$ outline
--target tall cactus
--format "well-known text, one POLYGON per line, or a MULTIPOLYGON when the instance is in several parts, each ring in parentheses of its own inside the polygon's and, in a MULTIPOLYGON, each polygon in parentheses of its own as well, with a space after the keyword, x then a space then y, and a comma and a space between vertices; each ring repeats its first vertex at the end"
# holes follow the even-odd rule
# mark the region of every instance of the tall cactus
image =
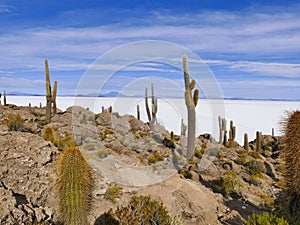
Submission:
POLYGON ((57 81, 54 81, 54 85, 52 95, 53 112, 53 114, 56 114, 57 112, 56 100, 57 90, 57 81))
POLYGON ((45 66, 46 82, 46 120, 47 122, 51 122, 51 107, 52 99, 51 86, 49 70, 48 61, 46 58, 45 62, 45 66))
POLYGON ((4 98, 3 96, 4 100, 3 98, 4 102, 4 106, 8 105, 7 104, 6 99, 6 90, 4 90, 4 98))
POLYGON ((88 219, 88 214, 91 208, 91 202, 93 182, 92 174, 91 169, 78 148, 71 148, 64 151, 59 162, 58 167, 57 193, 60 219, 63 224, 70 225, 79 225, 88 224, 87 217, 88 219))
POLYGON ((256 133, 256 151, 261 151, 261 134, 258 130, 256 133))
POLYGON ((141 106, 137 105, 137 119, 140 120, 140 107, 141 106))
POLYGON ((146 111, 149 123, 150 128, 152 128, 154 124, 158 123, 157 122, 157 118, 156 116, 158 109, 158 102, 156 97, 155 99, 154 90, 154 85, 152 82, 151 87, 151 91, 152 95, 151 102, 152 103, 151 105, 152 109, 150 114, 150 110, 148 100, 148 90, 146 86, 145 91, 145 103, 146 111))
POLYGON ((225 118, 220 118, 222 117, 218 116, 219 128, 219 143, 222 144, 223 144, 223 140, 225 135, 226 128, 226 124, 227 122, 225 118))
POLYGON ((283 176, 286 186, 286 193, 288 201, 288 217, 293 220, 295 224, 299 224, 300 220, 300 170, 299 171, 300 165, 300 111, 297 111, 290 113, 287 119, 284 123, 285 139, 285 147, 283 148, 282 155, 285 167, 283 176))
POLYGON ((249 144, 248 139, 248 135, 246 132, 244 135, 244 149, 247 151, 249 151, 249 144))
POLYGON ((185 87, 185 94, 184 92, 185 98, 185 103, 187 108, 188 114, 188 134, 187 155, 187 159, 190 160, 193 158, 195 147, 196 117, 196 111, 195 109, 197 105, 198 101, 199 94, 199 90, 195 89, 193 94, 193 89, 195 88, 196 82, 195 80, 190 81, 190 76, 188 70, 188 59, 186 55, 184 55, 183 58, 184 77, 185 87))
POLYGON ((227 146, 227 121, 224 117, 222 120, 222 124, 223 136, 223 145, 226 146, 227 146))
POLYGON ((233 124, 233 122, 231 119, 230 123, 229 138, 228 143, 228 147, 233 147, 235 143, 236 132, 236 128, 233 124))

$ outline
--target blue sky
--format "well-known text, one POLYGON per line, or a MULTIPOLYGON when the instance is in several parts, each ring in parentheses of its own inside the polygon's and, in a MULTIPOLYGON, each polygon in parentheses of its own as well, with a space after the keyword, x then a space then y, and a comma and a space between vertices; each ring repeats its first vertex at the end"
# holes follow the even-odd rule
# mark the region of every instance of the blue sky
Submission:
MULTIPOLYGON (((52 82, 58 79, 59 87, 59 94, 74 94, 78 84, 85 72, 96 59, 112 49, 135 41, 152 40, 171 42, 189 49, 198 55, 208 66, 216 78, 222 90, 225 97, 234 97, 272 99, 300 99, 300 1, 249 1, 202 0, 150 1, 68 1, 50 1, 0 0, 0 90, 5 89, 9 92, 23 92, 41 94, 45 93, 44 74, 44 59, 48 58, 52 82)), ((115 74, 100 92, 119 91, 131 81, 135 81, 144 77, 161 77, 165 79, 174 80, 179 86, 183 86, 182 72, 170 66, 153 62, 129 66, 115 74)), ((105 77, 113 70, 112 65, 107 65, 105 77)), ((171 95, 177 95, 178 92, 170 90, 171 95)))

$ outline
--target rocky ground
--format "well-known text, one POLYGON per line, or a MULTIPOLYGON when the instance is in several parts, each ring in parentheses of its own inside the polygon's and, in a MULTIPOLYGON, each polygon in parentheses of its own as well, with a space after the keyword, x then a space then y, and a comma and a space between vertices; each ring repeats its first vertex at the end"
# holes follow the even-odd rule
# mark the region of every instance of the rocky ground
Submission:
POLYGON ((87 160, 93 170, 95 185, 93 192, 93 207, 89 218, 91 224, 101 224, 100 218, 103 213, 127 203, 132 195, 137 194, 150 195, 155 199, 162 200, 171 215, 180 215, 184 224, 208 224, 212 225, 223 224, 239 224, 254 212, 274 211, 274 202, 280 193, 282 185, 280 178, 282 167, 279 154, 283 146, 283 138, 263 135, 260 150, 255 149, 255 141, 250 142, 250 150, 246 151, 236 143, 231 147, 225 147, 214 140, 209 134, 201 135, 196 140, 196 153, 193 162, 185 162, 185 156, 186 137, 174 135, 172 139, 169 131, 158 125, 150 130, 147 124, 129 115, 121 116, 116 113, 103 113, 95 115, 88 110, 80 107, 71 107, 64 112, 60 112, 52 118, 51 123, 45 124, 45 109, 34 107, 20 107, 12 105, 0 106, 0 224, 31 224, 35 221, 46 221, 53 225, 57 219, 56 194, 55 186, 57 162, 63 150, 75 142, 87 160), (21 118, 17 127, 8 127, 10 114, 19 114, 21 118), (118 195, 115 199, 109 199, 106 194, 108 189, 112 188, 117 183, 118 195))

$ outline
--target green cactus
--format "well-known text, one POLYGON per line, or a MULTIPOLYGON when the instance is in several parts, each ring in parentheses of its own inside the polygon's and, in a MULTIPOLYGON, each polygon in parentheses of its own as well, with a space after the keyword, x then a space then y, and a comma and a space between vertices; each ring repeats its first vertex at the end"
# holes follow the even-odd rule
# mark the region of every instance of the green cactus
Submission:
POLYGON ((4 90, 4 98, 3 96, 4 100, 4 106, 8 105, 7 104, 6 99, 6 90, 4 90))
POLYGON ((153 125, 157 124, 157 119, 156 115, 158 110, 158 102, 156 97, 155 99, 154 90, 154 85, 152 82, 151 86, 151 90, 152 96, 151 101, 152 105, 152 111, 150 114, 150 110, 148 100, 148 90, 146 86, 145 91, 145 103, 146 111, 149 123, 150 129, 151 127, 152 129, 153 125))
POLYGON ((244 135, 244 149, 247 151, 249 151, 249 144, 248 139, 248 135, 246 132, 244 135))
POLYGON ((234 125, 233 127, 233 122, 231 119, 230 123, 230 127, 229 134, 228 144, 227 147, 233 147, 235 144, 236 131, 236 127, 234 125))
POLYGON ((261 134, 258 130, 256 133, 256 151, 261 151, 261 134))
POLYGON ((46 82, 46 122, 51 122, 51 107, 52 99, 51 88, 50 77, 49 70, 48 61, 46 58, 45 62, 45 66, 46 82))
POLYGON ((196 111, 195 109, 197 105, 198 101, 199 94, 199 90, 197 89, 196 88, 193 94, 193 90, 195 87, 196 83, 195 79, 190 82, 190 76, 188 70, 188 59, 186 55, 184 55, 183 58, 184 77, 185 87, 185 103, 187 108, 188 114, 188 134, 187 155, 187 159, 190 160, 193 158, 194 154, 195 147, 196 117, 196 111))
POLYGON ((54 81, 54 85, 52 95, 53 112, 53 114, 56 114, 57 112, 56 100, 57 90, 57 81, 54 81))
POLYGON ((288 216, 294 221, 299 223, 300 221, 300 170, 299 171, 300 165, 300 111, 290 112, 288 118, 284 123, 285 139, 285 146, 282 152, 282 157, 284 161, 284 165, 285 167, 283 176, 286 186, 286 193, 288 201, 287 207, 288 211, 288 216))
POLYGON ((93 182, 92 174, 91 169, 78 148, 71 148, 64 151, 59 162, 58 169, 57 189, 58 203, 61 222, 62 222, 66 225, 83 225, 88 224, 87 218, 89 212, 91 208, 91 202, 93 182))
POLYGON ((137 105, 137 119, 140 120, 140 107, 141 106, 137 105))

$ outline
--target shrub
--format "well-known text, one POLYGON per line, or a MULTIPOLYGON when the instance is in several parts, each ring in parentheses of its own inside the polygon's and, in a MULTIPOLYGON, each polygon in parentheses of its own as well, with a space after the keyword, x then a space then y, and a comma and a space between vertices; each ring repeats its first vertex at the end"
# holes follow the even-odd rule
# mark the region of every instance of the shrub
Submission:
POLYGON ((141 224, 146 225, 152 225, 156 224, 163 225, 170 225, 171 219, 165 207, 161 201, 154 200, 149 196, 133 196, 127 206, 119 207, 117 209, 112 215, 118 220, 120 224, 141 225, 141 224))
POLYGON ((248 217, 248 221, 244 224, 247 225, 289 225, 289 224, 285 219, 278 217, 275 215, 270 215, 269 213, 265 212, 262 214, 257 214, 253 213, 252 217, 248 217))
POLYGON ((224 196, 226 197, 227 196, 233 191, 235 191, 239 192, 243 188, 243 184, 242 181, 234 172, 230 171, 226 171, 224 174, 217 179, 213 181, 213 191, 216 192, 220 193, 224 196))
POLYGON ((183 168, 179 170, 179 174, 180 174, 186 178, 187 179, 192 179, 192 175, 190 171, 187 169, 183 168))
POLYGON ((262 159, 262 158, 259 152, 255 151, 252 151, 248 153, 248 155, 256 159, 262 159))
POLYGON ((263 163, 263 162, 255 160, 252 160, 248 162, 244 165, 247 167, 247 170, 250 175, 260 175, 261 173, 265 173, 266 171, 266 169, 263 163))
POLYGON ((183 225, 182 219, 180 215, 175 215, 177 216, 172 216, 171 218, 171 222, 170 225, 183 225))
POLYGON ((260 174, 255 174, 257 175, 252 175, 248 178, 246 178, 246 182, 250 183, 248 184, 254 184, 252 185, 258 186, 262 185, 262 180, 261 182, 262 175, 260 174))
POLYGON ((107 149, 99 149, 97 152, 97 156, 102 159, 106 158, 111 152, 110 153, 110 149, 106 148, 107 149))
POLYGON ((148 159, 148 162, 151 164, 155 163, 159 161, 163 161, 164 158, 162 154, 158 151, 154 152, 148 159))
POLYGON ((49 141, 53 143, 54 143, 54 132, 55 132, 53 128, 49 127, 45 127, 43 130, 43 132, 42 136, 44 140, 49 141))
POLYGON ((122 195, 121 189, 122 191, 122 189, 123 188, 116 184, 111 185, 113 186, 108 187, 104 195, 104 197, 105 199, 110 201, 114 203, 116 203, 116 199, 121 197, 122 195))
POLYGON ((24 123, 24 119, 18 114, 8 114, 5 120, 4 121, 5 125, 6 124, 10 131, 20 131, 23 127, 24 123))

